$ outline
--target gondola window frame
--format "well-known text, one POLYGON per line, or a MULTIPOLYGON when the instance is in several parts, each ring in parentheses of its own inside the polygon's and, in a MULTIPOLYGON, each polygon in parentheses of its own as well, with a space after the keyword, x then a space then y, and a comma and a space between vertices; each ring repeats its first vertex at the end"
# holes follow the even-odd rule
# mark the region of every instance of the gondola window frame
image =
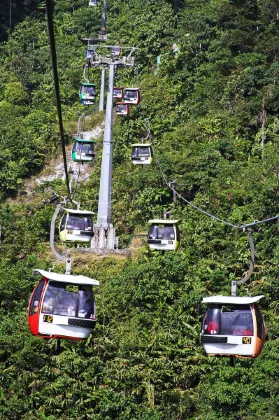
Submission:
POLYGON ((236 306, 232 305, 233 311, 227 311, 229 310, 224 311, 223 308, 231 305, 218 304, 216 305, 208 305, 206 315, 207 315, 203 323, 203 334, 210 334, 205 327, 207 322, 208 326, 211 320, 216 321, 216 317, 208 318, 208 310, 212 311, 216 310, 218 314, 218 330, 217 334, 223 336, 229 335, 232 336, 250 335, 253 336, 254 334, 254 326, 252 313, 250 305, 246 305, 236 306), (240 322, 242 318, 246 318, 243 326, 246 329, 241 330, 240 326, 242 326, 240 322), (243 335, 242 332, 248 330, 251 332, 248 334, 246 331, 243 335), (248 323, 248 317, 250 318, 248 323))
POLYGON ((40 301, 41 297, 45 284, 45 280, 43 279, 41 279, 36 288, 34 292, 30 303, 29 310, 29 315, 35 315, 38 313, 39 309, 40 301), (33 303, 38 302, 37 306, 33 303), (37 308, 37 310, 35 313, 35 309, 37 308))
POLYGON ((41 313, 45 315, 49 314, 53 315, 69 317, 69 316, 74 317, 80 319, 95 319, 96 315, 96 308, 94 294, 92 288, 85 286, 78 286, 78 290, 76 292, 67 290, 67 286, 72 286, 72 284, 65 284, 54 281, 49 281, 45 292, 43 297, 42 304, 41 313), (90 314, 88 316, 80 314, 81 310, 81 303, 83 291, 87 294, 87 298, 86 302, 91 302, 90 310, 86 312, 90 314), (71 299, 72 303, 72 313, 69 313, 69 302, 71 299), (50 307, 49 303, 52 299, 53 309, 51 310, 49 309, 50 307))
POLYGON ((67 222, 67 213, 65 213, 62 218, 60 228, 61 231, 65 230, 67 222))

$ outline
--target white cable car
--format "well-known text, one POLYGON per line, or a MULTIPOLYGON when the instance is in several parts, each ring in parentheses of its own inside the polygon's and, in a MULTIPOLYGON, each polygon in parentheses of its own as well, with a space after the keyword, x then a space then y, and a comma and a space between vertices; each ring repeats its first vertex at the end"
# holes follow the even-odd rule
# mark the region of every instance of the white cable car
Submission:
POLYGON ((28 321, 30 330, 33 335, 43 338, 63 338, 77 340, 87 339, 95 327, 96 321, 96 306, 92 287, 99 285, 99 281, 87 277, 64 274, 59 274, 38 269, 35 269, 32 274, 40 274, 42 277, 36 286, 30 298, 28 310, 28 321))
POLYGON ((113 98, 122 99, 123 95, 123 88, 119 87, 114 87, 113 90, 113 98))
POLYGON ((129 114, 129 105, 123 102, 120 102, 116 103, 116 113, 117 115, 128 116, 129 114))
POLYGON ((89 0, 89 6, 97 6, 97 0, 89 0))
POLYGON ((225 296, 214 296, 205 298, 201 301, 207 304, 207 311, 203 320, 201 339, 206 353, 211 356, 225 356, 253 358, 257 357, 261 352, 264 345, 265 337, 265 326, 263 318, 256 303, 266 296, 247 297, 225 296))
POLYGON ((112 51, 112 56, 116 58, 118 58, 120 55, 121 49, 120 51, 120 46, 113 46, 112 51))
POLYGON ((138 88, 124 88, 123 93, 123 102, 129 104, 133 105, 137 105, 139 104, 141 100, 140 89, 138 88))
POLYGON ((61 242, 84 243, 89 243, 94 235, 93 230, 93 225, 92 216, 94 212, 89 211, 68 209, 64 208, 65 213, 61 220, 59 230, 59 234, 61 242))
POLYGON ((148 245, 150 249, 155 250, 167 250, 174 251, 178 249, 180 245, 180 234, 179 229, 177 225, 180 220, 156 219, 154 220, 150 220, 149 222, 151 225, 149 229, 148 236, 148 245))
POLYGON ((138 144, 132 144, 132 163, 134 164, 147 165, 151 164, 153 159, 152 148, 150 143, 140 143, 138 144))

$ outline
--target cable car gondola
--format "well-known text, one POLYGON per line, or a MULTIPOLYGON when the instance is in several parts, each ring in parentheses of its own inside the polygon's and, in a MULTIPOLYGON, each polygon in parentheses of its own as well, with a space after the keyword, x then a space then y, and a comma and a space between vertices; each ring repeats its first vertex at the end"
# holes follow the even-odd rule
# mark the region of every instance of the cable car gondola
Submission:
POLYGON ((255 358, 261 353, 265 339, 265 326, 263 318, 256 303, 266 296, 247 297, 225 296, 211 296, 203 299, 203 303, 207 304, 207 311, 204 317, 202 328, 201 339, 206 353, 211 356, 251 357, 255 358))
POLYGON ((140 102, 141 101, 140 90, 139 88, 125 88, 123 91, 123 102, 129 104, 134 105, 138 105, 140 102))
POLYGON ((179 230, 178 225, 179 220, 174 220, 157 219, 153 220, 148 221, 151 225, 149 229, 148 236, 148 245, 150 249, 155 250, 167 250, 174 251, 178 249, 180 245, 180 234, 179 230))
POLYGON ((147 165, 151 164, 153 159, 152 148, 150 143, 140 143, 138 144, 132 144, 132 163, 134 164, 147 165))
POLYGON ((113 46, 112 49, 112 56, 116 58, 118 58, 120 55, 121 49, 120 51, 120 46, 113 46))
POLYGON ((93 225, 92 216, 95 212, 88 211, 68 209, 64 208, 65 213, 61 220, 59 230, 59 234, 61 242, 84 243, 89 243, 94 235, 93 230, 93 225))
POLYGON ((116 113, 117 115, 128 116, 129 114, 129 105, 123 102, 120 102, 116 103, 116 113))
POLYGON ((113 90, 113 98, 122 99, 123 95, 123 88, 119 87, 114 87, 113 90))
POLYGON ((89 0, 89 6, 97 6, 97 0, 89 0))
POLYGON ((77 340, 82 340, 87 339, 95 327, 96 321, 96 306, 92 287, 99 285, 98 281, 87 277, 64 274, 59 274, 38 269, 35 269, 32 274, 40 274, 42 277, 36 286, 30 298, 28 309, 28 321, 30 330, 33 335, 43 338, 61 338, 77 340))
POLYGON ((81 102, 84 105, 91 105, 95 103, 96 89, 96 85, 92 83, 87 83, 81 82, 81 85, 79 95, 81 102))
POLYGON ((94 150, 94 145, 95 141, 90 139, 76 138, 74 138, 75 142, 72 149, 72 157, 73 161, 80 162, 92 162, 94 158, 95 155, 94 150))

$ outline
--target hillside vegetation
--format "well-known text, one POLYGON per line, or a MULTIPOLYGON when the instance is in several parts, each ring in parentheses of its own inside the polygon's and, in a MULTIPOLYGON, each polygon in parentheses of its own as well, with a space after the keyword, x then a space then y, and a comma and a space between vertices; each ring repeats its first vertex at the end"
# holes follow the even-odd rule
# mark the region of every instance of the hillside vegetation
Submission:
MULTIPOLYGON (((279 202, 279 84, 279 5, 272 0, 107 0, 108 43, 139 47, 135 54, 138 70, 138 81, 136 70, 116 70, 115 86, 140 86, 143 99, 127 119, 116 118, 114 126, 112 217, 122 247, 130 246, 131 241, 137 249, 129 258, 74 256, 73 273, 86 275, 101 281, 96 291, 97 325, 93 335, 84 343, 64 341, 58 354, 55 340, 45 341, 31 336, 26 319, 28 300, 36 282, 32 275, 33 268, 64 270, 51 253, 48 242, 50 225, 54 206, 42 203, 55 192, 63 196, 67 194, 64 181, 58 180, 35 186, 30 194, 26 195, 26 183, 47 169, 51 158, 58 159, 61 153, 45 12, 38 1, 27 0, 22 9, 9 20, 9 1, 4 2, 0 15, 0 146, 0 185, 2 241, 0 247, 0 415, 2 419, 44 420, 107 420, 111 419, 132 420, 226 420, 279 419, 279 291, 278 282, 279 236, 277 221, 261 225, 253 234, 256 248, 256 267, 250 283, 238 288, 239 295, 266 295, 266 302, 262 308, 267 327, 267 340, 261 356, 254 360, 237 360, 234 368, 228 359, 208 358, 205 354, 199 336, 204 308, 200 302, 205 295, 230 294, 230 281, 240 278, 249 266, 249 247, 246 233, 209 218, 178 199, 172 218, 181 219, 181 248, 174 253, 151 252, 145 244, 138 248, 132 236, 147 231, 149 218, 162 217, 164 212, 172 207, 172 193, 162 177, 162 170, 169 181, 176 181, 176 189, 183 198, 236 226, 277 215, 279 202), (131 145, 146 136, 146 117, 150 120, 152 141, 159 164, 144 168, 133 167, 130 161, 131 145), (179 52, 173 53, 173 43, 179 47, 179 52), (157 66, 159 54, 162 62, 157 66)), ((89 9, 87 0, 55 0, 55 24, 61 95, 66 138, 69 145, 76 130, 78 118, 83 109, 78 100, 78 90, 83 71, 85 47, 79 39, 98 33, 102 5, 89 9)), ((82 208, 97 212, 102 144, 99 138, 95 166, 88 183, 80 185, 75 198, 82 203, 82 208)), ((103 119, 95 105, 89 112, 88 129, 100 125, 103 119)), ((100 86, 100 68, 91 71, 92 79, 100 86)), ((14 0, 12 12, 21 6, 14 0)))

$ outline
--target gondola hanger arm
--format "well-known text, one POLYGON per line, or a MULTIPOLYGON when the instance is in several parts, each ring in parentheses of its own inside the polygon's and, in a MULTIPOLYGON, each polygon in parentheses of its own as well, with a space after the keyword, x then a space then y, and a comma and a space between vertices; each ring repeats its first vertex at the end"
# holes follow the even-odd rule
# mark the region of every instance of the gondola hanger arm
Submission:
POLYGON ((66 263, 66 274, 70 274, 71 270, 71 258, 65 256, 61 254, 56 250, 55 245, 54 237, 55 235, 55 223, 58 215, 61 209, 62 204, 58 204, 55 211, 51 221, 50 238, 50 246, 52 251, 56 258, 66 263))
POLYGON ((237 286, 242 284, 248 281, 250 278, 254 270, 254 263, 255 249, 253 240, 252 231, 251 229, 247 229, 249 242, 250 250, 250 264, 249 269, 245 276, 241 279, 237 281, 232 281, 231 286, 231 292, 232 296, 236 296, 236 290, 237 286))
POLYGON ((164 213, 164 219, 166 220, 170 214, 171 214, 175 207, 176 203, 177 194, 173 187, 173 184, 175 184, 175 181, 170 181, 168 184, 169 188, 173 191, 173 205, 171 209, 165 212, 164 213))
POLYGON ((140 140, 142 140, 142 144, 143 143, 150 138, 150 120, 147 118, 143 120, 146 122, 147 126, 147 133, 146 137, 145 137, 140 140))

